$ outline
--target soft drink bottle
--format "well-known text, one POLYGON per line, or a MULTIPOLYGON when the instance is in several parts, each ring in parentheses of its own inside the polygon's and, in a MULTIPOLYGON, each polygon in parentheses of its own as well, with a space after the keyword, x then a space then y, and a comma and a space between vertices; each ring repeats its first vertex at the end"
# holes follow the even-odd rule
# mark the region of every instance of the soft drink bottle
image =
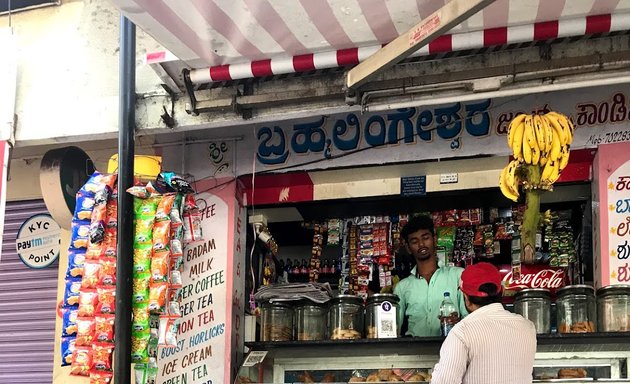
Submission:
POLYGON ((459 321, 459 314, 457 308, 451 300, 449 291, 444 293, 444 298, 440 306, 440 320, 441 330, 442 336, 446 337, 455 324, 459 321))

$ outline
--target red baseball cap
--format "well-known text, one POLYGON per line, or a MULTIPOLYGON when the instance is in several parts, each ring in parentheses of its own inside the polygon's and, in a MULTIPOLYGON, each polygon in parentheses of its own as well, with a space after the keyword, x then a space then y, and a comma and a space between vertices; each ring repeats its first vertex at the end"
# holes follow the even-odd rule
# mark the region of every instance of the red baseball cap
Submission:
POLYGON ((480 297, 487 297, 488 293, 479 291, 479 288, 484 284, 490 283, 496 285, 498 290, 497 293, 500 293, 502 289, 502 278, 498 269, 492 264, 485 262, 481 262, 466 268, 462 274, 460 286, 461 291, 469 296, 480 297))

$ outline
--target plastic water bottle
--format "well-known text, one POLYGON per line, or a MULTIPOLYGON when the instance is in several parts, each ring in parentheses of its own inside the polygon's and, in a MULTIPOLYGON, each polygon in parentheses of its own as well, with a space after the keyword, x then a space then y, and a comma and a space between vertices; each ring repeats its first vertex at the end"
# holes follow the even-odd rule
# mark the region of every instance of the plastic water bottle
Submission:
POLYGON ((442 336, 446 337, 455 324, 459 321, 459 314, 456 307, 450 297, 450 292, 444 292, 444 298, 440 306, 440 320, 441 330, 442 336))

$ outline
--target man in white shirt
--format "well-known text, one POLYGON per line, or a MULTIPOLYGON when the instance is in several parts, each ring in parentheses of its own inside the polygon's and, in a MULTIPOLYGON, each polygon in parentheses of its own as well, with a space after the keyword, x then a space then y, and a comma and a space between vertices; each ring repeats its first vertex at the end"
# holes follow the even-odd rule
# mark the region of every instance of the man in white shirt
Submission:
POLYGON ((505 310, 501 303, 502 278, 496 267, 488 263, 479 263, 469 267, 462 273, 460 289, 464 295, 465 304, 470 314, 453 327, 441 347, 440 358, 434 369, 431 384, 532 384, 533 365, 537 346, 536 331, 533 323, 519 315, 505 310))

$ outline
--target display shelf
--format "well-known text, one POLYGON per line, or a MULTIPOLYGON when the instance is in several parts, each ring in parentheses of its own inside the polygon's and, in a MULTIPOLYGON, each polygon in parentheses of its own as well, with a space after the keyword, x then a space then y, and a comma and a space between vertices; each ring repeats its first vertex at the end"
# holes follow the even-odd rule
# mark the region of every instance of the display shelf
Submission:
MULTIPOLYGON (((427 353, 439 351, 444 337, 404 337, 393 339, 367 339, 345 340, 295 341, 265 342, 249 342, 245 345, 252 350, 260 350, 275 351, 275 353, 287 354, 308 352, 310 354, 325 354, 329 356, 344 355, 350 351, 356 354, 359 350, 364 350, 368 353, 373 350, 377 350, 381 353, 398 353, 402 350, 408 348, 416 353, 427 353)), ((572 352, 606 350, 611 351, 619 350, 630 351, 630 333, 587 333, 579 334, 554 334, 538 336, 538 352, 572 352)))

